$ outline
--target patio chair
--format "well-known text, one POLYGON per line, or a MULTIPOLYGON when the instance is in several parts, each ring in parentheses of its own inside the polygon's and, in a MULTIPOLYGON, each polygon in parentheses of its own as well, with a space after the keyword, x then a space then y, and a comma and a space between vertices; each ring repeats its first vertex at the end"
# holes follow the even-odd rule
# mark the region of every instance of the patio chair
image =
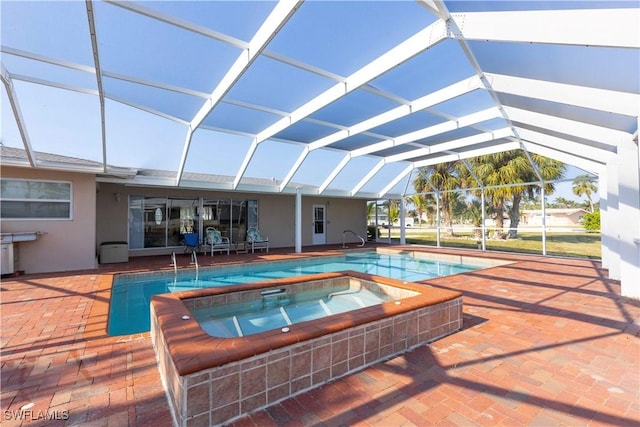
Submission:
POLYGON ((228 256, 230 253, 230 242, 228 237, 222 237, 220 231, 212 227, 208 227, 205 231, 206 246, 211 249, 211 256, 213 256, 214 252, 226 252, 228 256))
POLYGON ((198 252, 200 246, 199 237, 198 233, 190 233, 183 233, 184 252, 189 253, 198 252))
POLYGON ((254 253, 256 249, 265 250, 268 254, 269 248, 269 237, 264 237, 260 235, 260 231, 255 227, 250 227, 247 231, 246 241, 248 245, 251 249, 251 252, 254 253))

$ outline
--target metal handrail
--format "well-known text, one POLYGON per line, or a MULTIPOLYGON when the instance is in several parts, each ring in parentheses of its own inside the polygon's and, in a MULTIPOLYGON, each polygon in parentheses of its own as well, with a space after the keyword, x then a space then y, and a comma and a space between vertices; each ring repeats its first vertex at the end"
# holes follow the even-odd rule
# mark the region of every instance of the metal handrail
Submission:
POLYGON ((351 230, 344 230, 343 233, 343 243, 342 247, 345 248, 349 247, 346 244, 345 240, 345 236, 347 233, 351 233, 352 234, 361 240, 361 244, 357 245, 362 248, 365 244, 365 240, 364 238, 353 231, 351 230))
POLYGON ((172 263, 170 265, 174 267, 174 274, 177 274, 177 265, 175 252, 172 252, 172 256, 171 257, 172 263))
POLYGON ((197 255, 195 251, 191 252, 191 264, 195 264, 196 269, 196 273, 198 270, 198 266, 197 255))

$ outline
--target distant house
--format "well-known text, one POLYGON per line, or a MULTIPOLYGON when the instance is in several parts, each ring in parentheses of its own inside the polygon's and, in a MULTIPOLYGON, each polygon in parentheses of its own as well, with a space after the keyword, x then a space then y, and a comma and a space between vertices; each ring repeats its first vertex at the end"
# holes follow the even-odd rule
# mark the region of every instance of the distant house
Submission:
MULTIPOLYGON (((588 213, 585 209, 579 208, 549 208, 544 211, 546 218, 545 222, 547 227, 582 227, 583 216, 588 213)), ((539 208, 534 210, 523 210, 521 214, 521 222, 523 225, 534 226, 542 226, 543 211, 539 208)))

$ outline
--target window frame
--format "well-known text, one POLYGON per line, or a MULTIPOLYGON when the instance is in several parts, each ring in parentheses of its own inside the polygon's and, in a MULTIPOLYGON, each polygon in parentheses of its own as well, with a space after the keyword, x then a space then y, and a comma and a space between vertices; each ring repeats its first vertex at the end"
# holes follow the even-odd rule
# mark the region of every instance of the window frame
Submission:
POLYGON ((12 181, 35 183, 46 183, 65 184, 69 186, 69 196, 68 200, 62 199, 40 199, 26 198, 4 197, 4 193, 0 193, 0 205, 4 204, 6 202, 57 203, 64 203, 69 205, 69 213, 68 217, 6 217, 2 216, 2 208, 0 207, 0 219, 3 221, 70 221, 74 220, 73 213, 74 206, 73 201, 73 182, 65 180, 30 179, 22 178, 2 178, 3 182, 12 181))

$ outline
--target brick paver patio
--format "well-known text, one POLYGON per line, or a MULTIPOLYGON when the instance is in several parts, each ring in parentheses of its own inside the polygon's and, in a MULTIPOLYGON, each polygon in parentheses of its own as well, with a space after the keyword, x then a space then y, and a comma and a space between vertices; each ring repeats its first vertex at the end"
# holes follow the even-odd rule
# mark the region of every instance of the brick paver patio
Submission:
MULTIPOLYGON (((473 425, 616 425, 623 426, 640 425, 640 302, 621 297, 619 283, 607 279, 598 262, 529 256, 485 254, 517 261, 509 265, 428 281, 430 285, 459 290, 464 294, 464 330, 394 358, 236 421, 235 426, 372 425, 378 426, 473 425)), ((130 263, 106 265, 92 271, 24 276, 2 280, 0 289, 1 313, 1 387, 2 425, 170 426, 172 422, 148 334, 119 337, 105 335, 112 272, 168 268, 168 257, 133 258, 130 263)), ((278 249, 267 255, 221 255, 200 258, 202 264, 213 262, 250 262, 260 257, 273 259, 297 255, 278 249)), ((181 265, 188 265, 187 256, 178 258, 181 265)))

